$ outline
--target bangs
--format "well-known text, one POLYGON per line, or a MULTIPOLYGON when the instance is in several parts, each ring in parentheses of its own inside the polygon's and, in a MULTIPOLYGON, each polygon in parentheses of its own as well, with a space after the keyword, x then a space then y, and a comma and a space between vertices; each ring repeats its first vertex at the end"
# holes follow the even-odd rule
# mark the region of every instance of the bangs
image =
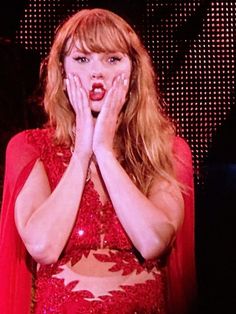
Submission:
POLYGON ((123 53, 129 54, 130 47, 129 42, 129 38, 130 28, 124 29, 124 24, 121 24, 119 20, 114 20, 106 16, 98 14, 93 14, 86 16, 79 21, 76 26, 71 29, 71 34, 68 34, 70 38, 70 42, 67 46, 67 52, 71 50, 73 46, 77 46, 79 42, 79 47, 83 52, 87 53, 92 51, 97 53, 108 52, 114 52, 119 51, 123 53))

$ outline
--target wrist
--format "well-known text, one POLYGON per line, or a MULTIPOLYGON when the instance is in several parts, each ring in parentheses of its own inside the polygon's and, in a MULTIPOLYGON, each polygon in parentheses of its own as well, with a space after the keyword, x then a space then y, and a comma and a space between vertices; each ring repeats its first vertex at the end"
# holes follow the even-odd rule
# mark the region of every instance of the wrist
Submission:
POLYGON ((83 152, 74 150, 72 151, 72 155, 71 159, 74 160, 78 162, 78 161, 83 165, 88 166, 89 163, 91 158, 92 154, 87 152, 83 152))
POLYGON ((90 160, 90 159, 92 155, 92 150, 90 149, 81 149, 81 145, 79 149, 76 144, 74 147, 71 147, 71 151, 72 155, 73 155, 80 159, 85 160, 90 160))
POLYGON ((117 159, 115 154, 113 150, 104 149, 100 149, 96 151, 95 150, 94 154, 96 158, 98 164, 101 164, 99 163, 104 162, 108 160, 117 159))

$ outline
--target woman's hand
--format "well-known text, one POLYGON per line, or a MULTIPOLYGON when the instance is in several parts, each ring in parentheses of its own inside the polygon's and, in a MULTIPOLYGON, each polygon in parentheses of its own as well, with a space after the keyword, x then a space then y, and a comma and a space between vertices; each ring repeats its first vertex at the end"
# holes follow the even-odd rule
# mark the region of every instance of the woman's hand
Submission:
POLYGON ((119 114, 125 102, 127 92, 128 88, 128 80, 122 74, 117 77, 114 80, 111 88, 108 92, 104 101, 101 111, 98 116, 96 123, 95 128, 93 139, 93 143, 92 147, 95 155, 104 151, 113 152, 113 146, 114 136, 116 131, 119 114))
POLYGON ((92 154, 92 145, 94 129, 94 123, 89 104, 89 101, 86 92, 82 86, 79 77, 72 74, 69 74, 66 80, 67 91, 69 98, 71 104, 75 112, 76 116, 75 141, 74 151, 77 152, 79 151, 82 155, 90 158, 92 154))

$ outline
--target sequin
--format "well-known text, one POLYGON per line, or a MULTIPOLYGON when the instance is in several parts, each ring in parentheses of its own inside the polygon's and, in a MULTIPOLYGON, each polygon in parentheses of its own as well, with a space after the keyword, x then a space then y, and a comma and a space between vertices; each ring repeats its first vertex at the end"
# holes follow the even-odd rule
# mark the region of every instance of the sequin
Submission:
POLYGON ((78 229, 78 234, 79 236, 83 236, 84 234, 84 230, 80 229, 79 231, 78 229))
MULTIPOLYGON (((102 204, 91 180, 85 183, 85 186, 76 221, 70 237, 58 262, 50 265, 39 265, 37 272, 35 300, 36 298, 35 314, 50 313, 60 314, 67 313, 73 314, 78 313, 84 314, 93 313, 110 314, 114 313, 125 314, 137 314, 166 313, 166 282, 165 269, 156 261, 144 261, 137 255, 130 240, 121 225, 110 201, 102 204)), ((52 145, 53 130, 46 129, 29 131, 28 137, 40 150, 41 159, 44 164, 52 190, 56 187, 65 170, 65 165, 69 164, 71 156, 70 147, 52 145)))

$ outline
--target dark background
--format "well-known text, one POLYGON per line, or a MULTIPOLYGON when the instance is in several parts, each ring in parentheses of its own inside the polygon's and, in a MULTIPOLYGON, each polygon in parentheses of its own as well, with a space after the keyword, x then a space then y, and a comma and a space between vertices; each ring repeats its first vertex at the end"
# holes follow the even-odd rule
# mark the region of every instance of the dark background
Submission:
POLYGON ((85 7, 101 7, 109 9, 121 15, 132 24, 140 35, 151 56, 158 75, 158 84, 169 113, 177 121, 178 133, 186 139, 192 149, 194 170, 196 209, 196 247, 199 293, 197 313, 233 313, 235 309, 236 291, 235 286, 235 227, 236 179, 235 130, 236 126, 235 115, 235 61, 236 1, 210 1, 206 0, 172 1, 151 0, 141 1, 128 0, 118 1, 60 0, 9 0, 1 4, 0 13, 0 169, 1 186, 3 182, 5 150, 6 144, 11 136, 22 129, 41 126, 44 120, 41 108, 36 103, 40 62, 48 53, 56 26, 69 14, 85 7))

